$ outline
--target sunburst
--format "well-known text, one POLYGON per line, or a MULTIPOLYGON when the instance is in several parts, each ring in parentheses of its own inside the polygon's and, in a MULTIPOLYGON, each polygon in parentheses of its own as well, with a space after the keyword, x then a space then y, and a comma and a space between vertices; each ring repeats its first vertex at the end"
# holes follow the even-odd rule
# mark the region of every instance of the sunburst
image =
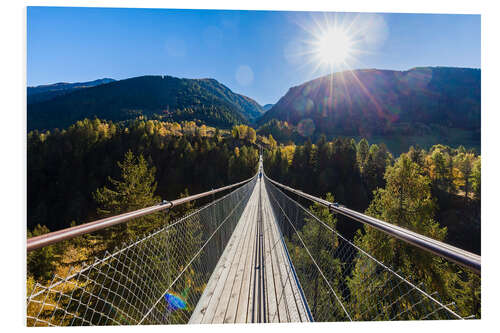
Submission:
POLYGON ((350 70, 353 65, 359 61, 358 56, 366 51, 361 51, 366 33, 367 23, 361 22, 358 15, 324 15, 322 19, 314 16, 308 23, 299 22, 298 24, 307 32, 308 37, 302 40, 303 45, 301 55, 307 57, 306 63, 314 66, 313 72, 327 70, 331 72, 343 70, 350 70))
POLYGON ((330 27, 315 38, 315 40, 311 43, 313 47, 311 52, 316 61, 321 65, 325 65, 331 67, 336 67, 347 63, 352 59, 354 51, 354 42, 353 38, 345 28, 341 27, 330 27))

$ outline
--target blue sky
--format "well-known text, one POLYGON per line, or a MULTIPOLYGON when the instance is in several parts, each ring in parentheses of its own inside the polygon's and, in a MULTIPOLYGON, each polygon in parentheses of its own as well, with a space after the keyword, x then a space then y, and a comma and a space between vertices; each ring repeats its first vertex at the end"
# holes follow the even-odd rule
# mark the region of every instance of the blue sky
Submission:
POLYGON ((333 71, 349 68, 371 68, 405 70, 418 66, 450 66, 479 68, 481 56, 480 15, 468 15, 316 13, 306 12, 192 10, 92 8, 29 7, 27 13, 27 82, 29 86, 50 83, 88 81, 105 77, 120 79, 149 74, 193 78, 214 78, 236 92, 251 97, 261 104, 274 103, 291 87, 333 71), (337 67, 320 66, 310 54, 310 41, 315 40, 318 31, 334 22, 356 31, 356 54, 349 59, 348 65, 337 67))

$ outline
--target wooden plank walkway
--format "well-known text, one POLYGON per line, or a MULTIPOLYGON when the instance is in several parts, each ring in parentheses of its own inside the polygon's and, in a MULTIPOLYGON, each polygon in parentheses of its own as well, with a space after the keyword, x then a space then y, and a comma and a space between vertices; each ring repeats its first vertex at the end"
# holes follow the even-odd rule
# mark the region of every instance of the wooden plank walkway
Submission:
POLYGON ((249 200, 235 229, 190 319, 188 323, 239 323, 262 322, 296 322, 309 321, 307 314, 307 307, 302 298, 291 268, 271 204, 263 179, 259 178, 249 200))

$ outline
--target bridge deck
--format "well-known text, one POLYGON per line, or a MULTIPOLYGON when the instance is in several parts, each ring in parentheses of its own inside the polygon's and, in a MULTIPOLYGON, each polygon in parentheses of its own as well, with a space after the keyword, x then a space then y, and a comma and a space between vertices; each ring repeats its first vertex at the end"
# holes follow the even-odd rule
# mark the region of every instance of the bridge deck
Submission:
POLYGON ((230 240, 208 282, 203 294, 198 303, 188 323, 236 323, 259 322, 292 322, 309 321, 307 314, 307 307, 302 298, 291 267, 289 263, 285 247, 281 237, 263 180, 259 178, 255 187, 230 240))

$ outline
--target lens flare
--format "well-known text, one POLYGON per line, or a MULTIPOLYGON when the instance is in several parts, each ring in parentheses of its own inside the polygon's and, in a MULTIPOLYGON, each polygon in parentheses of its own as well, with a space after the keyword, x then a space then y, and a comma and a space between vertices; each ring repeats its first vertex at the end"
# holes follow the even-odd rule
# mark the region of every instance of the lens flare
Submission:
POLYGON ((180 296, 174 293, 169 293, 167 292, 164 296, 166 303, 167 311, 171 312, 182 309, 185 309, 187 305, 187 302, 180 296))

